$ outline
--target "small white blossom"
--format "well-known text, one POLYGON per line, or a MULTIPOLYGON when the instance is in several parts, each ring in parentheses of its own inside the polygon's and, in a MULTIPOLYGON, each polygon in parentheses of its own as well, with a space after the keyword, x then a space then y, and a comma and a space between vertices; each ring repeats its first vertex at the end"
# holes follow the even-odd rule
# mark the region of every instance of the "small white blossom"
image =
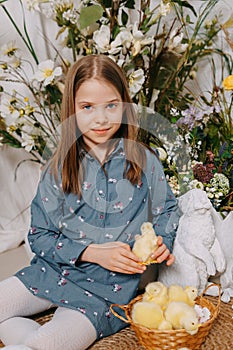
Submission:
POLYGON ((18 49, 16 46, 14 41, 11 41, 1 46, 1 54, 6 57, 11 57, 15 55, 15 54, 18 49))
POLYGON ((179 115, 179 111, 175 108, 171 108, 170 111, 171 116, 178 116, 179 115))
POLYGON ((73 24, 76 24, 77 22, 77 17, 76 12, 70 9, 67 10, 67 11, 62 14, 62 17, 66 20, 73 24))
POLYGON ((62 69, 63 68, 59 67, 54 68, 55 63, 51 60, 47 60, 42 62, 38 65, 38 70, 34 75, 34 77, 37 81, 42 82, 43 82, 44 86, 48 85, 53 82, 55 78, 61 76, 62 74, 62 69))
POLYGON ((93 35, 93 39, 97 46, 97 48, 100 53, 104 53, 108 52, 109 54, 113 54, 113 55, 120 51, 121 48, 120 47, 116 47, 121 43, 116 42, 118 41, 113 41, 110 45, 110 27, 106 25, 102 25, 99 30, 95 31, 93 35))
POLYGON ((161 1, 160 5, 159 12, 161 16, 166 16, 169 12, 170 14, 171 8, 171 6, 169 2, 168 3, 164 3, 164 1, 161 1))
POLYGON ((151 45, 154 41, 153 37, 148 36, 148 37, 145 35, 139 30, 138 29, 138 25, 136 22, 133 27, 133 34, 132 32, 133 37, 133 41, 132 43, 133 47, 132 52, 133 52, 133 56, 136 56, 139 52, 140 54, 141 48, 142 48, 147 45, 151 45))
POLYGON ((133 96, 141 89, 143 84, 145 80, 144 72, 141 68, 131 73, 129 77, 129 88, 131 95, 132 96, 133 96))
POLYGON ((168 177, 170 176, 166 176, 166 178, 174 195, 177 196, 181 195, 180 194, 180 186, 178 182, 178 179, 174 176, 168 177))
POLYGON ((27 133, 22 132, 22 139, 21 146, 28 152, 30 152, 35 144, 33 137, 27 133))
POLYGON ((14 105, 11 101, 13 100, 5 98, 1 101, 0 108, 1 117, 3 117, 5 122, 6 126, 10 127, 11 126, 15 126, 16 123, 19 116, 19 112, 18 111, 14 106, 14 105))
POLYGON ((198 181, 199 180, 195 179, 190 182, 188 187, 191 189, 197 188, 203 190, 204 190, 204 186, 202 182, 198 181))
POLYGON ((115 46, 120 46, 124 47, 128 49, 130 48, 132 44, 133 36, 131 32, 130 31, 130 27, 128 28, 122 28, 120 32, 118 34, 115 39, 115 46))
POLYGON ((168 45, 168 50, 179 54, 183 53, 187 48, 188 46, 188 44, 182 44, 183 37, 183 33, 178 34, 177 30, 173 30, 171 33, 168 45))
POLYGON ((158 151, 160 160, 164 161, 167 157, 167 153, 166 152, 163 148, 159 147, 157 147, 156 150, 158 151))

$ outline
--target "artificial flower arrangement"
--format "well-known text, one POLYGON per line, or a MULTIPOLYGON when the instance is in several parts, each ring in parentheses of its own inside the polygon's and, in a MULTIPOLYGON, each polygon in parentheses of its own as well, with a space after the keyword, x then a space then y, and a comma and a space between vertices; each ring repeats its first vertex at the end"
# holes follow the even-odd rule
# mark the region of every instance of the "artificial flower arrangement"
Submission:
POLYGON ((136 5, 134 0, 115 1, 105 0, 87 0, 83 1, 61 0, 54 1, 38 0, 18 0, 21 6, 24 25, 23 32, 8 10, 7 4, 8 0, 0 0, 0 11, 3 11, 22 39, 32 59, 30 62, 24 58, 14 41, 1 46, 0 73, 1 104, 0 109, 0 135, 2 144, 25 149, 33 157, 29 159, 43 163, 52 155, 59 137, 59 120, 64 78, 68 68, 80 55, 97 54, 101 53, 110 56, 125 71, 132 99, 138 109, 140 126, 139 139, 147 144, 157 148, 165 168, 165 172, 174 192, 178 196, 192 186, 202 187, 208 194, 210 199, 217 210, 230 210, 232 206, 232 99, 231 95, 233 62, 231 56, 217 47, 215 43, 223 29, 229 43, 226 21, 223 25, 221 18, 211 14, 218 0, 205 0, 197 13, 192 1, 179 0, 141 1, 136 5), (25 14, 29 10, 38 12, 57 24, 57 35, 55 44, 50 42, 54 55, 40 62, 27 29, 25 14), (198 72, 198 66, 204 58, 213 64, 213 74, 215 71, 214 58, 217 54, 221 59, 223 70, 224 86, 214 80, 213 89, 208 96, 204 94, 195 95, 190 87, 198 72), (10 89, 12 82, 16 87, 10 89), (24 87, 23 93, 18 87, 24 87))

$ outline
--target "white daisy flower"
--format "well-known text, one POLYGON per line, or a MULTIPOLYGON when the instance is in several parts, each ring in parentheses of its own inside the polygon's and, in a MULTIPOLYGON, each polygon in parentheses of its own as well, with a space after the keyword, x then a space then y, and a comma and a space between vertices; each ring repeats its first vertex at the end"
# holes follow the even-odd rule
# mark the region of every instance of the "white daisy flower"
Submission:
POLYGON ((0 107, 0 111, 1 115, 4 119, 6 126, 10 127, 15 125, 17 120, 19 116, 19 111, 13 106, 15 105, 11 103, 12 99, 10 99, 4 98, 1 102, 0 107))
POLYGON ((11 57, 15 55, 15 53, 18 49, 15 44, 14 41, 11 41, 1 46, 1 51, 2 55, 7 57, 11 57))
POLYGON ((56 77, 58 77, 62 75, 62 69, 63 68, 59 67, 54 68, 55 64, 52 60, 48 60, 41 62, 38 66, 38 70, 34 75, 34 79, 35 79, 40 82, 43 82, 43 85, 46 86, 52 83, 56 77))

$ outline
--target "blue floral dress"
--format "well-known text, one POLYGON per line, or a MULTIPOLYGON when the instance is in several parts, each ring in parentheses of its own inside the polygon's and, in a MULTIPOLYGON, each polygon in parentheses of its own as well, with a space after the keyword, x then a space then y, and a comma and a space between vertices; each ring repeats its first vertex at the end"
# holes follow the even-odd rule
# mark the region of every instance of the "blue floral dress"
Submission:
POLYGON ((141 275, 137 274, 133 275, 123 274, 110 271, 96 264, 77 261, 80 255, 90 243, 100 244, 113 241, 121 241, 127 243, 132 247, 136 234, 140 233, 140 225, 146 221, 152 221, 157 235, 163 236, 164 242, 171 251, 178 223, 178 215, 177 202, 166 181, 162 167, 155 154, 146 149, 146 158, 147 164, 140 183, 133 185, 123 177, 125 163, 126 159, 123 146, 122 138, 103 166, 89 154, 85 154, 85 180, 82 185, 82 197, 72 194, 67 194, 62 191, 60 178, 57 183, 48 168, 42 174, 37 193, 31 205, 32 218, 30 231, 28 237, 31 248, 35 255, 29 266, 19 271, 16 275, 33 294, 49 300, 57 305, 74 309, 86 315, 96 328, 98 338, 113 334, 127 325, 110 312, 111 303, 126 304, 136 295, 141 275))

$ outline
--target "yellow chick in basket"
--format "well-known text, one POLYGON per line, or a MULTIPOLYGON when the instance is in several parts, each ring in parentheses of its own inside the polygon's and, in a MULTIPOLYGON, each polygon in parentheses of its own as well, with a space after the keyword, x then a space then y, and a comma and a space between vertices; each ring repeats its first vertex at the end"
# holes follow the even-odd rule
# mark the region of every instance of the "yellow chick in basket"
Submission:
POLYGON ((173 301, 179 301, 184 302, 190 305, 190 306, 194 306, 196 297, 197 297, 198 292, 196 288, 194 287, 187 287, 184 289, 179 285, 171 285, 168 289, 168 301, 169 303, 173 301))
POLYGON ((197 333, 198 331, 198 320, 196 312, 193 307, 192 307, 186 303, 182 302, 178 302, 172 301, 167 307, 167 308, 164 313, 165 317, 166 320, 171 323, 173 329, 185 329, 189 334, 193 335, 197 333))
POLYGON ((152 252, 158 248, 157 241, 158 239, 153 228, 153 227, 152 223, 148 222, 144 222, 141 227, 141 235, 136 235, 135 238, 135 242, 132 249, 133 253, 138 257, 141 258, 142 262, 147 263, 153 262, 152 261, 151 256, 152 252))
POLYGON ((157 329, 161 325, 163 321, 165 321, 163 312, 160 306, 156 304, 144 301, 139 301, 134 304, 132 308, 131 315, 133 322, 141 325, 151 329, 157 329))
POLYGON ((195 305, 195 299, 197 298, 198 294, 198 289, 196 287, 190 286, 186 286, 184 290, 185 292, 188 296, 190 305, 192 306, 195 305))
POLYGON ((158 281, 154 281, 156 282, 151 282, 146 285, 144 294, 143 295, 143 301, 146 301, 155 303, 161 306, 162 309, 165 309, 167 305, 168 301, 168 288, 162 283, 158 281))

